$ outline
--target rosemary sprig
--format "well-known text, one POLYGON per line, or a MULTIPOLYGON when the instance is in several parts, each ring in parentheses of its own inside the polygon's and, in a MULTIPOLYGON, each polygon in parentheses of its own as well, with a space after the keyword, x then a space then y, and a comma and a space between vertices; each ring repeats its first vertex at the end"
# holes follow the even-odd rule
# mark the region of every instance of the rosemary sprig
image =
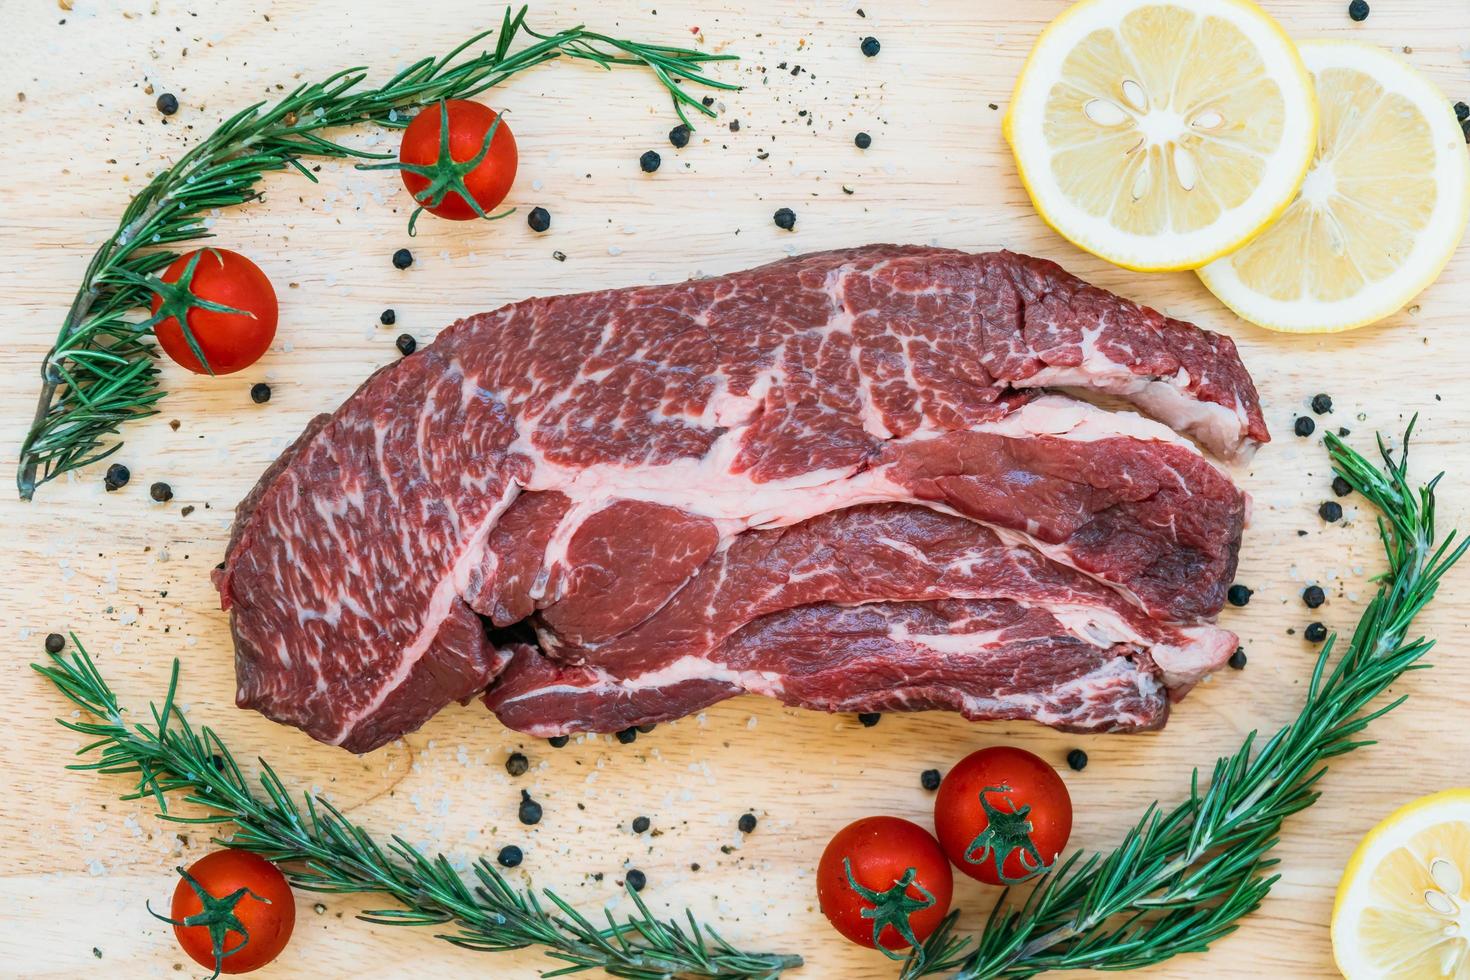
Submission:
POLYGON ((391 158, 343 145, 321 135, 325 129, 367 123, 402 129, 419 109, 445 99, 473 97, 525 70, 563 56, 602 67, 637 66, 648 69, 670 95, 679 118, 688 126, 687 107, 711 117, 715 112, 682 88, 684 81, 727 91, 739 86, 706 77, 705 65, 737 57, 615 38, 578 27, 543 35, 525 25, 525 6, 513 16, 507 7, 499 29, 478 34, 440 58, 426 58, 406 67, 378 89, 362 89, 365 68, 346 69, 320 82, 299 86, 270 108, 262 102, 239 111, 150 182, 128 205, 118 226, 93 255, 55 344, 43 362, 37 410, 21 448, 17 482, 21 499, 31 499, 38 485, 112 454, 122 445, 115 438, 122 424, 154 414, 162 396, 154 343, 134 317, 153 297, 149 277, 177 258, 173 245, 210 237, 203 218, 211 210, 240 204, 261 196, 256 186, 265 173, 293 168, 314 182, 316 178, 301 161, 308 158, 391 158), (461 61, 464 51, 494 35, 493 47, 461 61), (520 34, 533 42, 512 54, 510 49, 520 34))
POLYGON ((976 942, 955 937, 953 914, 904 967, 904 979, 954 971, 951 980, 1024 977, 1055 969, 1138 969, 1181 953, 1200 952, 1238 927, 1238 919, 1256 909, 1278 877, 1268 871, 1278 862, 1270 856, 1285 818, 1315 803, 1327 760, 1373 743, 1358 736, 1369 723, 1403 703, 1404 695, 1371 711, 1368 706, 1405 672, 1421 668, 1433 641, 1406 638, 1413 619, 1434 596, 1442 575, 1463 555, 1469 541, 1452 548, 1454 532, 1435 545, 1435 491, 1440 475, 1415 492, 1407 480, 1407 453, 1412 421, 1397 460, 1380 436, 1381 470, 1330 433, 1326 440, 1335 471, 1380 512, 1379 527, 1388 562, 1377 593, 1365 609, 1341 659, 1329 671, 1336 635, 1328 639, 1312 671, 1306 701, 1296 718, 1257 749, 1254 732, 1234 754, 1217 760, 1207 790, 1195 771, 1187 800, 1166 812, 1155 802, 1110 854, 1076 852, 1018 903, 1003 894, 976 942))
POLYGON ((543 946, 549 956, 569 965, 542 976, 560 976, 594 968, 631 980, 669 980, 674 977, 773 978, 803 963, 799 956, 743 952, 686 912, 687 925, 654 917, 639 894, 627 888, 637 910, 620 921, 607 911, 605 926, 593 923, 552 891, 522 891, 509 884, 487 857, 473 865, 473 883, 467 883, 441 853, 431 858, 397 835, 384 846, 324 798, 303 793, 299 804, 272 768, 262 760, 257 792, 217 733, 205 726, 196 731, 175 703, 180 665, 175 661, 163 706, 150 705, 151 723, 128 723, 115 695, 84 648, 73 635, 74 655, 52 654, 50 665, 31 665, 92 720, 57 722, 91 740, 77 754, 92 757, 67 768, 135 776, 138 788, 122 800, 155 799, 161 819, 182 823, 230 825, 233 835, 216 843, 257 853, 279 864, 295 887, 316 892, 378 894, 394 901, 399 907, 365 912, 359 918, 384 925, 447 927, 438 937, 469 950, 492 952, 543 946), (174 797, 209 811, 202 816, 179 815, 168 807, 174 797))

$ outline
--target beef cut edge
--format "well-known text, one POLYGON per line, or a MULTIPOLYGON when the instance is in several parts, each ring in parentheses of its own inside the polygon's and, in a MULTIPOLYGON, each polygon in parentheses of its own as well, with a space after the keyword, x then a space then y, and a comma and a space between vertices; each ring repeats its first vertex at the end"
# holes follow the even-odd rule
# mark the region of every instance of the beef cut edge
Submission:
POLYGON ((1022 255, 879 245, 800 256, 732 275, 675 284, 531 299, 456 322, 423 350, 377 371, 333 413, 316 417, 241 502, 217 585, 235 637, 238 704, 359 753, 414 730, 445 705, 481 694, 505 724, 537 734, 608 730, 674 718, 747 690, 830 711, 952 709, 972 718, 1024 718, 1075 730, 1137 730, 1161 726, 1171 703, 1230 656, 1236 638, 1213 624, 1233 576, 1250 499, 1185 434, 1225 458, 1242 459, 1269 438, 1254 387, 1231 341, 1088 285, 1052 263, 1022 255), (1144 412, 1109 411, 1046 388, 1120 397, 1144 412))

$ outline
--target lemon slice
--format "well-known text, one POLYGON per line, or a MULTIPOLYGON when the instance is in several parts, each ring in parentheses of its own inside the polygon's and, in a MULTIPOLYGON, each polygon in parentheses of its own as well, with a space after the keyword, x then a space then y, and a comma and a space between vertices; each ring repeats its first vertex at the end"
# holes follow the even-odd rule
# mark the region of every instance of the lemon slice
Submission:
POLYGON ((1434 85, 1392 53, 1361 43, 1313 41, 1301 44, 1302 56, 1315 80, 1322 118, 1316 159, 1298 196, 1276 224, 1240 250, 1198 271, 1207 288, 1242 317, 1270 329, 1297 332, 1340 331, 1374 322, 1400 309, 1439 275, 1463 235, 1470 212, 1470 155, 1450 104, 1434 85))
POLYGON ((1082 0, 1052 22, 1036 43, 1020 75, 1004 125, 1024 185, 1045 221, 1073 243, 1118 265, 1142 271, 1193 269, 1237 248, 1269 224, 1289 205, 1309 166, 1315 143, 1317 112, 1310 78, 1295 48, 1276 22, 1248 0, 1082 0))

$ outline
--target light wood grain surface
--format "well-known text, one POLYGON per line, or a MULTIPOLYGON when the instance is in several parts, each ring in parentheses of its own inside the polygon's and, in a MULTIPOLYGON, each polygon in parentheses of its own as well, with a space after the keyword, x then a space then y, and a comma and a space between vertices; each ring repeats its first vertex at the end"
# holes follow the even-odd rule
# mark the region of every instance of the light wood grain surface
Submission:
MULTIPOLYGON (((1470 249, 1404 314, 1349 336, 1298 339, 1267 334, 1236 321, 1189 275, 1128 274, 1080 253, 1045 229, 1026 202, 1000 135, 1000 119, 1023 55, 1061 0, 859 1, 748 0, 538 3, 532 21, 544 29, 582 22, 628 36, 739 52, 745 60, 719 73, 743 84, 681 152, 667 145, 671 109, 649 77, 554 63, 517 78, 490 98, 510 111, 522 158, 511 204, 549 208, 553 231, 537 237, 520 217, 490 225, 422 221, 411 271, 393 270, 388 256, 406 240, 407 197, 391 176, 325 164, 320 186, 286 174, 267 180, 268 201, 218 217, 219 243, 252 255, 278 286, 282 312, 277 347, 246 374, 209 382, 167 365, 163 415, 127 430, 129 486, 105 495, 99 468, 45 487, 31 505, 0 493, 5 559, 0 581, 0 633, 5 645, 5 753, 0 769, 0 972, 36 976, 197 974, 143 904, 167 900, 176 866, 206 852, 205 834, 160 823, 147 807, 116 802, 123 780, 62 770, 79 741, 51 721, 68 710, 27 668, 49 630, 76 630, 130 705, 162 694, 170 660, 181 658, 190 717, 217 727, 244 758, 266 756, 294 788, 320 790, 366 826, 466 858, 516 842, 527 854, 513 880, 553 887, 585 909, 626 908, 617 884, 627 866, 644 869, 655 909, 691 906, 739 945, 802 952, 808 977, 891 978, 892 965, 837 938, 815 908, 812 868, 828 836, 851 819, 875 812, 931 820, 918 774, 996 741, 1023 745, 1058 763, 1077 744, 1093 759, 1085 773, 1064 772, 1079 809, 1075 844, 1106 848, 1152 799, 1178 800, 1194 765, 1207 765, 1253 728, 1272 730, 1297 711, 1313 652, 1302 640, 1302 586, 1320 581, 1331 597, 1319 615, 1332 626, 1350 625, 1379 563, 1372 527, 1350 497, 1344 526, 1324 526, 1315 514, 1330 479, 1319 440, 1293 437, 1290 423, 1315 392, 1328 391, 1359 446, 1421 414, 1417 472, 1445 469, 1442 523, 1468 527, 1470 249), (1259 385, 1276 438, 1239 477, 1257 501, 1238 576, 1257 590, 1254 602, 1222 619, 1243 635, 1251 663, 1197 689, 1158 735, 1075 738, 1024 725, 973 725, 948 715, 888 716, 876 727, 743 697, 624 745, 600 737, 558 750, 503 730, 479 705, 450 709, 402 743, 359 759, 234 708, 228 624, 209 585, 238 498, 311 415, 334 406, 374 367, 392 359, 399 331, 426 341, 455 317, 528 296, 727 272, 795 252, 883 240, 1022 250, 1054 258, 1094 282, 1235 337, 1259 385), (545 804, 546 820, 533 830, 517 825, 514 806, 523 785, 545 804), (501 764, 516 747, 530 755, 533 770, 513 781, 501 764), (795 233, 776 230, 770 214, 785 205, 799 214, 795 233), (640 174, 636 158, 651 147, 665 156, 657 175, 640 174), (273 401, 256 407, 246 393, 260 379, 273 384, 273 401), (148 500, 153 480, 172 483, 172 504, 148 500), (866 33, 884 42, 876 60, 857 51, 866 33), (761 823, 746 837, 735 822, 748 809, 761 823), (653 835, 630 833, 636 815, 652 819, 653 835), (383 307, 397 309, 397 328, 376 325, 383 307), (870 151, 852 146, 859 129, 874 134, 870 151)), ((474 2, 77 0, 69 13, 50 0, 0 4, 0 93, 12 127, 0 145, 0 300, 9 346, 0 375, 0 469, 9 474, 35 397, 39 365, 90 254, 144 179, 239 106, 354 63, 378 76, 499 21, 498 7, 474 2), (152 104, 166 90, 183 108, 166 126, 152 104)), ((1155 976, 1330 976, 1327 917, 1342 862, 1361 834, 1397 803, 1470 779, 1470 664, 1462 645, 1470 602, 1470 566, 1455 573, 1420 625, 1440 641, 1432 670, 1397 685, 1410 702, 1372 729, 1382 743, 1335 764, 1318 806, 1291 821, 1279 850, 1283 878, 1262 910, 1210 953, 1158 967, 1155 976)), ((265 976, 537 975, 549 962, 532 951, 492 957, 457 951, 419 931, 356 923, 361 902, 301 897, 296 940, 265 976)), ((1298 37, 1358 37, 1402 50, 1453 98, 1470 98, 1470 6, 1463 0, 1378 0, 1366 25, 1351 24, 1344 0, 1273 0, 1265 5, 1298 37)), ((957 889, 967 926, 977 926, 990 895, 968 884, 957 889)))

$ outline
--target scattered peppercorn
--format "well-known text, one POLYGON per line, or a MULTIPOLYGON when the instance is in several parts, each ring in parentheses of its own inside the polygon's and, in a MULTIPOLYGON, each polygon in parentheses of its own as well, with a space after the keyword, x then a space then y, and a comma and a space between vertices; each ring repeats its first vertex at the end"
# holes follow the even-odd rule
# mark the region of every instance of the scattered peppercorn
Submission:
POLYGON ((639 165, 643 172, 648 173, 652 173, 658 170, 661 165, 661 155, 652 149, 642 154, 639 160, 639 165))
POLYGON ((543 815, 543 809, 541 805, 531 798, 528 791, 521 790, 521 801, 518 811, 518 818, 522 824, 533 825, 539 823, 543 815))
POLYGON ((263 404, 270 401, 272 394, 272 390, 270 385, 264 382, 258 382, 251 386, 249 394, 253 402, 257 404, 263 404))
POLYGON ((865 727, 872 727, 878 724, 881 719, 881 714, 874 712, 872 713, 861 713, 857 715, 857 720, 865 727))
POLYGON ((1332 489, 1335 495, 1340 497, 1348 495, 1352 492, 1352 486, 1347 480, 1340 476, 1335 476, 1332 482, 1332 489))
POLYGON ((170 93, 163 93, 156 99, 156 106, 159 112, 166 116, 174 115, 179 110, 179 103, 176 97, 170 93))
POLYGON ((1343 515, 1343 510, 1340 504, 1334 501, 1328 501, 1321 504, 1318 510, 1319 516, 1325 521, 1329 523, 1333 523, 1341 519, 1343 515))
POLYGON ((1361 22, 1366 20, 1370 12, 1369 4, 1364 0, 1351 0, 1348 6, 1348 12, 1350 19, 1356 22, 1361 22))
POLYGON ((507 845, 500 850, 497 859, 500 865, 507 868, 513 868, 519 866, 523 860, 523 854, 520 848, 514 845, 507 845))
POLYGON ((154 501, 162 503, 167 502, 173 498, 173 491, 168 483, 159 481, 152 484, 150 488, 150 496, 154 501))
POLYGON ((1463 122, 1470 118, 1470 105, 1462 101, 1455 103, 1454 108, 1457 119, 1463 122))
POLYGON ((402 355, 407 356, 415 352, 417 345, 415 338, 406 333, 400 335, 395 342, 395 346, 402 355))
POLYGON ((1333 412, 1333 402, 1330 396, 1324 393, 1319 393, 1312 398, 1311 403, 1312 411, 1319 415, 1333 412))
POLYGON ((126 485, 130 479, 130 471, 125 465, 118 463, 113 463, 107 470, 104 476, 104 487, 106 491, 112 492, 126 485))
POLYGON ((638 732, 642 734, 648 734, 655 730, 657 726, 656 723, 648 723, 636 726, 638 732))
POLYGON ((1074 748, 1067 753, 1066 761, 1071 769, 1079 772, 1085 769, 1088 763, 1088 756, 1086 752, 1079 748, 1074 748))
POLYGON ((1228 661, 1228 665, 1235 670, 1243 670, 1247 663, 1247 655, 1242 647, 1237 647, 1236 651, 1232 654, 1228 661))
POLYGON ((651 823, 650 819, 645 816, 638 816, 632 822, 632 829, 634 833, 641 834, 649 830, 651 823))
POLYGON ((61 634, 55 633, 49 633, 45 639, 44 646, 46 651, 53 654, 61 652, 64 647, 65 641, 61 634))
POLYGON ((776 226, 784 230, 792 230, 796 222, 796 215, 792 209, 783 207, 777 210, 774 214, 773 219, 776 226))
POLYGON ((559 250, 555 250, 552 254, 553 259, 559 262, 565 262, 567 257, 565 253, 559 250))
POLYGON ((1297 436, 1302 437, 1307 437, 1313 434, 1315 430, 1315 423, 1309 416, 1301 416, 1296 419, 1294 426, 1294 431, 1297 436))
POLYGON ((941 784, 942 780, 942 776, 939 770, 935 769, 930 769, 922 771, 920 779, 922 788, 931 792, 937 790, 941 784))
POLYGON ((406 248, 400 248, 393 253, 392 262, 395 268, 402 270, 409 268, 414 263, 414 258, 410 250, 406 248))
POLYGON ((615 733, 617 741, 623 744, 630 744, 636 740, 639 731, 634 727, 629 727, 615 733))
POLYGON ((874 57, 881 51, 881 43, 874 36, 869 36, 862 39, 860 46, 862 53, 868 57, 874 57))
POLYGON ((554 748, 562 748, 568 744, 570 737, 566 735, 552 736, 548 739, 548 743, 554 748))
POLYGON ((519 752, 513 752, 507 759, 505 763, 505 767, 508 773, 512 776, 519 776, 524 774, 528 771, 529 765, 527 757, 523 754, 519 752))
POLYGON ((758 822, 754 814, 747 812, 738 819, 737 825, 739 830, 743 833, 748 834, 754 831, 758 822))
POLYGON ((379 319, 381 324, 385 326, 395 325, 396 321, 396 311, 390 308, 384 310, 380 315, 379 319))
POLYGON ((539 206, 533 208, 529 213, 527 218, 528 226, 534 231, 539 233, 547 231, 550 227, 551 223, 551 217, 548 211, 544 208, 539 206))
POLYGON ((1325 602, 1325 593, 1321 587, 1314 585, 1305 589, 1302 594, 1302 598, 1306 606, 1313 609, 1317 608, 1325 602))
POLYGON ((641 892, 646 886, 647 881, 646 876, 641 870, 635 869, 630 869, 625 874, 625 882, 634 892, 641 892))
POLYGON ((859 132, 854 139, 855 145, 860 149, 867 149, 871 146, 872 140, 870 134, 863 132, 859 132))
POLYGON ((1227 592, 1227 599, 1232 606, 1243 607, 1248 604, 1253 594, 1253 590, 1242 584, 1237 583, 1230 586, 1227 592))
POLYGON ((1304 636, 1307 641, 1316 644, 1322 643, 1327 637, 1327 628, 1320 622, 1312 622, 1306 628, 1304 632, 1304 636))
POLYGON ((683 124, 679 124, 670 130, 668 137, 670 143, 676 148, 684 148, 689 143, 690 137, 690 131, 689 127, 683 124))

